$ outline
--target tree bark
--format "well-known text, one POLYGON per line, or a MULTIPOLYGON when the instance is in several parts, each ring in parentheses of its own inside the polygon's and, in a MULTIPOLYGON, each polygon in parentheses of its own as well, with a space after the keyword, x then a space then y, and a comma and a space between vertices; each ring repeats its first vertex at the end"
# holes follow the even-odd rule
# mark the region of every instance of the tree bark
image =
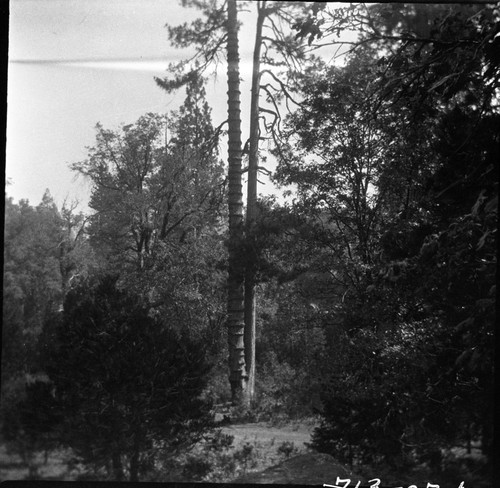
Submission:
POLYGON ((112 454, 112 464, 114 479, 116 481, 122 481, 124 478, 123 467, 122 465, 120 452, 116 449, 112 454))
POLYGON ((257 7, 258 12, 255 41, 253 56, 253 65, 250 112, 250 130, 247 199, 246 225, 247 229, 247 255, 245 275, 245 334, 244 338, 246 371, 248 377, 247 394, 249 403, 253 398, 255 393, 255 349, 256 327, 256 298, 255 294, 256 280, 256 251, 252 245, 252 236, 255 229, 257 214, 257 180, 259 160, 258 150, 260 133, 259 128, 259 104, 260 82, 260 65, 263 23, 266 15, 266 1, 259 2, 257 7))
POLYGON ((228 263, 228 292, 227 319, 229 358, 229 379, 231 387, 233 402, 240 402, 246 390, 247 382, 245 363, 244 340, 244 262, 242 258, 243 228, 242 171, 241 121, 238 28, 236 0, 228 0, 227 38, 228 86, 228 202, 229 216, 228 263))
POLYGON ((131 456, 129 465, 130 471, 129 476, 129 480, 135 482, 139 481, 139 469, 140 447, 139 435, 136 431, 134 434, 134 440, 133 451, 131 456))

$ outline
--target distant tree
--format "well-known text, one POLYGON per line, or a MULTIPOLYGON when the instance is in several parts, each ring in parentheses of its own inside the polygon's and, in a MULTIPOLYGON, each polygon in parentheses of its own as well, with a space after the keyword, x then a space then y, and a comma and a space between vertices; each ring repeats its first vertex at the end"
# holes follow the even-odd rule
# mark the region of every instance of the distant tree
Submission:
POLYGON ((52 387, 43 368, 41 358, 49 343, 45 335, 46 323, 61 309, 65 294, 75 283, 74 276, 84 277, 93 266, 93 257, 84 234, 84 220, 82 215, 75 214, 75 208, 64 205, 60 212, 47 189, 39 206, 33 207, 24 199, 16 205, 11 198, 6 198, 5 206, 4 261, 2 323, 2 338, 1 417, 3 438, 7 441, 8 448, 19 454, 28 466, 30 476, 36 476, 37 464, 36 455, 39 450, 53 448, 58 438, 53 429, 57 421, 52 394, 52 387))
POLYGON ((99 266, 96 256, 89 244, 87 223, 88 219, 82 212, 76 213, 77 202, 73 202, 69 204, 65 201, 60 211, 60 225, 58 249, 58 256, 62 295, 65 297, 70 288, 80 280, 84 279, 96 270, 99 266))
POLYGON ((36 336, 41 329, 46 314, 60 305, 62 299, 61 292, 61 284, 58 266, 58 237, 60 233, 60 223, 58 210, 47 189, 41 203, 36 207, 32 207, 25 199, 16 204, 10 199, 6 199, 6 212, 4 243, 4 292, 8 295, 15 294, 14 301, 4 302, 9 309, 14 306, 20 309, 25 334, 36 336))
POLYGON ((71 447, 84 462, 95 467, 107 469, 111 478, 138 480, 158 455, 171 453, 197 442, 205 432, 211 428, 210 403, 202 398, 209 370, 204 345, 174 332, 160 320, 149 317, 147 308, 141 299, 116 287, 117 277, 105 276, 92 285, 83 283, 67 295, 63 317, 55 331, 54 349, 45 367, 55 390, 55 400, 63 420, 61 428, 63 442, 71 447))
POLYGON ((91 219, 90 229, 91 241, 113 267, 128 271, 148 269, 154 262, 154 256, 161 244, 184 242, 188 236, 193 239, 205 227, 215 222, 219 213, 223 189, 222 168, 217 156, 217 136, 211 124, 209 107, 206 102, 202 79, 196 78, 187 86, 185 102, 177 113, 173 113, 168 117, 151 113, 140 117, 136 123, 124 126, 118 131, 107 130, 98 124, 97 128, 96 145, 89 149, 89 159, 71 165, 74 170, 89 178, 93 187, 89 206, 95 211, 91 219))
POLYGON ((40 204, 35 207, 30 206, 28 201, 22 200, 17 204, 10 198, 5 199, 4 263, 3 274, 3 318, 2 385, 10 375, 30 373, 33 368, 29 360, 36 350, 36 343, 44 322, 49 315, 60 308, 72 277, 76 274, 84 275, 92 263, 92 256, 82 231, 83 216, 74 214, 74 210, 64 206, 60 212, 47 189, 40 204))
POLYGON ((90 148, 88 159, 73 165, 73 169, 88 177, 93 185, 90 206, 94 211, 88 229, 91 243, 107 269, 121 272, 121 283, 129 289, 148 298, 153 311, 179 330, 188 327, 195 334, 205 333, 221 335, 219 319, 222 313, 220 283, 224 278, 218 264, 224 255, 223 241, 224 229, 221 220, 225 183, 222 164, 218 158, 218 135, 211 122, 211 111, 206 101, 202 78, 196 76, 186 86, 186 98, 180 108, 167 116, 147 114, 139 118, 137 122, 112 132, 99 126, 95 146, 90 148))

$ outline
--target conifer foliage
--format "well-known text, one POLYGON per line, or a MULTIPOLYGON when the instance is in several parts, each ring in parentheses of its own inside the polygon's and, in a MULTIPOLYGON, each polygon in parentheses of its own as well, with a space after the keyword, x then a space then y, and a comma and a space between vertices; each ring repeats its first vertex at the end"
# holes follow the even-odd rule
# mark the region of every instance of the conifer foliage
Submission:
POLYGON ((117 288, 117 277, 105 276, 93 284, 85 284, 71 291, 66 298, 64 315, 55 332, 57 348, 50 357, 46 370, 53 383, 56 401, 63 419, 62 428, 64 441, 87 463, 98 469, 112 469, 111 478, 136 480, 148 470, 160 453, 164 455, 197 442, 203 433, 210 429, 210 404, 201 398, 209 370, 203 346, 185 337, 181 337, 159 321, 148 316, 148 310, 138 297, 117 288))

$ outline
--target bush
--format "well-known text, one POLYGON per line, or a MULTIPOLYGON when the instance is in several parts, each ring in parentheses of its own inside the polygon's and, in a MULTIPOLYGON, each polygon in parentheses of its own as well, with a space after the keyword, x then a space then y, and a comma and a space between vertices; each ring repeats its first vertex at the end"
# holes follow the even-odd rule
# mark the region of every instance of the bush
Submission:
POLYGON ((98 469, 104 467, 113 479, 123 479, 126 473, 131 481, 148 472, 159 452, 173 452, 198 442, 204 433, 212 428, 210 402, 202 396, 209 371, 203 345, 170 330, 157 319, 148 316, 148 310, 137 297, 117 288, 115 277, 108 276, 91 285, 83 285, 71 291, 66 298, 63 320, 56 333, 57 344, 46 369, 55 386, 56 398, 64 419, 62 426, 63 439, 86 463, 98 469))
POLYGON ((248 467, 254 467, 256 463, 256 455, 255 451, 254 446, 247 441, 239 450, 235 451, 233 456, 236 461, 242 464, 245 472, 247 471, 248 467))
POLYGON ((188 458, 184 465, 182 474, 185 478, 190 479, 196 481, 200 481, 211 472, 212 468, 212 464, 209 460, 201 458, 193 455, 188 457, 188 458))
POLYGON ((279 445, 277 449, 277 454, 282 455, 287 459, 293 454, 297 452, 298 450, 294 443, 295 442, 288 441, 284 441, 279 445))

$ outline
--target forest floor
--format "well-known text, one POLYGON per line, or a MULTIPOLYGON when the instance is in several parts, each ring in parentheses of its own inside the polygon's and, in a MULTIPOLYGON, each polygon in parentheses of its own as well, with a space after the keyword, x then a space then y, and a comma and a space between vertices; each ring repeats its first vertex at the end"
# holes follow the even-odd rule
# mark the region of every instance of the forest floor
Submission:
MULTIPOLYGON (((245 483, 293 483, 310 484, 335 483, 336 477, 348 477, 349 471, 329 456, 316 453, 307 447, 314 427, 314 422, 293 422, 280 425, 271 425, 265 422, 228 425, 222 428, 223 433, 233 437, 233 442, 226 454, 237 461, 235 470, 222 477, 218 477, 217 481, 245 483)), ((69 455, 67 451, 55 451, 48 454, 46 463, 44 452, 37 453, 36 460, 39 479, 73 480, 74 476, 65 461, 69 455)), ((0 481, 26 479, 29 469, 19 456, 8 451, 5 445, 0 445, 0 481)))
POLYGON ((361 479, 346 467, 342 465, 329 455, 317 453, 307 446, 311 441, 311 435, 315 425, 311 422, 298 422, 275 426, 261 422, 227 426, 223 429, 224 433, 234 436, 233 444, 236 450, 241 449, 247 443, 254 446, 255 455, 245 472, 235 478, 227 481, 239 483, 262 484, 303 484, 320 485, 324 483, 335 484, 337 476, 341 478, 361 479))
MULTIPOLYGON (((383 473, 371 473, 363 471, 363 475, 352 471, 329 455, 318 453, 308 447, 314 427, 314 422, 294 422, 278 425, 272 425, 265 422, 236 424, 221 427, 225 435, 232 436, 232 444, 223 451, 218 453, 210 452, 208 458, 202 446, 188 454, 184 461, 195 455, 200 460, 208 460, 211 464, 211 472, 201 478, 191 477, 182 468, 163 474, 159 471, 154 478, 147 481, 194 481, 257 484, 296 484, 311 485, 336 484, 337 477, 352 480, 352 487, 359 481, 366 487, 369 479, 378 478, 389 480, 383 473)), ((43 451, 36 454, 36 462, 38 472, 36 479, 69 481, 77 479, 78 471, 67 465, 72 453, 68 450, 56 450, 48 453, 47 460, 43 451)), ((4 444, 0 442, 0 482, 6 480, 22 480, 28 477, 28 467, 17 454, 10 453, 4 444)), ((413 472, 411 483, 426 486, 426 473, 413 472)), ((191 474, 196 473, 196 464, 191 474)))

